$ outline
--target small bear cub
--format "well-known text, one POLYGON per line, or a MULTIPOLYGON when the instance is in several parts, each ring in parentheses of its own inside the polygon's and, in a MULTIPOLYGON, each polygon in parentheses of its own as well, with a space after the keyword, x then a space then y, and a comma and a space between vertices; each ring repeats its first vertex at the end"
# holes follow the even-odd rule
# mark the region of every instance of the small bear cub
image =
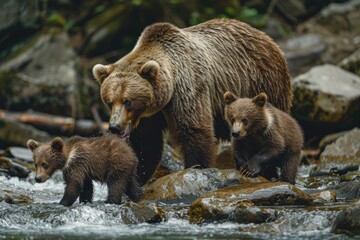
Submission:
POLYGON ((92 180, 107 184, 108 192, 106 203, 119 204, 121 203, 122 194, 125 193, 132 201, 137 202, 141 196, 141 189, 136 178, 136 170, 138 162, 136 155, 126 142, 114 136, 108 135, 100 137, 84 138, 76 136, 72 137, 65 141, 58 137, 47 143, 40 143, 32 139, 28 140, 27 145, 32 152, 36 170, 36 182, 44 182, 51 177, 56 170, 62 170, 64 179, 66 185, 64 194, 59 204, 66 206, 71 206, 79 196, 80 203, 92 202, 93 194, 93 184, 92 180))
POLYGON ((274 178, 294 184, 300 159, 301 151, 303 144, 303 135, 300 127, 296 121, 289 115, 270 104, 267 100, 267 94, 261 93, 253 98, 239 98, 230 92, 225 92, 224 99, 226 104, 225 109, 225 114, 231 130, 233 149, 233 156, 235 160, 237 169, 241 171, 243 175, 253 177, 259 175, 271 180, 274 178), (280 177, 278 174, 278 167, 280 170, 280 177))

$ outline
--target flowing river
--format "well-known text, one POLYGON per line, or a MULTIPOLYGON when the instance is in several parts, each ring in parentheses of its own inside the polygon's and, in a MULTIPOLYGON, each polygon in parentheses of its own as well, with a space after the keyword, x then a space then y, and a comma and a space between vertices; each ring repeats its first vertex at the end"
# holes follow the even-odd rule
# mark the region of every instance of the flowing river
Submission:
POLYGON ((351 237, 344 235, 337 235, 330 233, 331 225, 337 214, 337 209, 343 203, 315 208, 297 206, 285 207, 269 207, 277 210, 277 216, 274 221, 261 224, 241 224, 229 222, 219 223, 209 223, 200 225, 188 223, 187 216, 188 205, 182 204, 173 205, 159 204, 161 208, 166 209, 164 220, 158 223, 137 222, 134 218, 133 213, 120 206, 108 204, 103 204, 107 194, 107 187, 97 184, 95 186, 94 203, 84 205, 77 202, 72 207, 64 207, 58 204, 64 190, 61 174, 57 174, 46 182, 41 184, 35 183, 33 179, 33 172, 28 179, 22 180, 0 176, 0 191, 23 195, 32 199, 30 203, 9 204, 4 201, 0 202, 0 239, 140 239, 360 239, 360 237, 351 237))

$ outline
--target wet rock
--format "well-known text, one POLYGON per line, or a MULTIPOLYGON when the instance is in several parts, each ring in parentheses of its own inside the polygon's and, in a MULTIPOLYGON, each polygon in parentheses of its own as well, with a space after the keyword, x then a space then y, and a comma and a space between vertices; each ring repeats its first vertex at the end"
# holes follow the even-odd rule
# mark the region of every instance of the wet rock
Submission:
POLYGON ((226 199, 230 201, 239 200, 248 200, 252 202, 256 205, 264 205, 268 206, 277 205, 308 205, 314 203, 313 198, 306 194, 295 186, 288 183, 282 182, 265 182, 263 183, 246 183, 235 186, 222 189, 215 191, 209 192, 201 196, 200 199, 206 199, 210 198, 221 199, 226 199))
POLYGON ((328 190, 332 190, 335 191, 338 199, 346 199, 344 200, 353 199, 359 199, 360 197, 360 180, 356 180, 352 181, 342 182, 334 186, 328 188, 328 190))
POLYGON ((279 42, 280 47, 284 53, 285 57, 287 60, 289 69, 293 76, 300 73, 303 67, 314 65, 317 62, 321 55, 325 50, 326 46, 319 34, 306 34, 298 36, 279 42))
POLYGON ((77 86, 77 65, 78 59, 75 52, 69 45, 69 40, 66 32, 55 32, 42 35, 35 39, 32 44, 12 58, 0 65, 0 98, 2 99, 0 107, 12 110, 22 111, 31 108, 38 111, 62 115, 75 116, 80 107, 78 102, 80 101, 77 86))
POLYGON ((43 142, 49 141, 52 137, 48 133, 39 130, 31 126, 14 121, 8 120, 0 120, 0 147, 14 146, 19 146, 26 147, 27 140, 31 138, 38 141, 43 142))
POLYGON ((310 195, 315 199, 314 202, 327 203, 331 203, 336 202, 336 192, 334 191, 328 190, 324 190, 310 195))
POLYGON ((4 189, 3 201, 9 204, 29 204, 33 202, 33 199, 30 197, 26 195, 15 193, 10 190, 4 189))
POLYGON ((309 72, 300 75, 295 78, 293 82, 294 90, 294 96, 295 100, 293 108, 293 112, 296 117, 302 120, 313 122, 321 122, 335 125, 335 124, 349 127, 358 125, 360 121, 360 115, 358 114, 360 110, 360 78, 354 74, 347 72, 336 66, 325 64, 325 65, 314 67, 309 72))
POLYGON ((268 181, 261 177, 255 178, 249 178, 243 177, 236 169, 221 170, 213 168, 203 169, 198 169, 190 168, 171 174, 167 175, 159 179, 148 187, 143 196, 142 200, 153 200, 162 202, 173 203, 179 202, 188 203, 193 201, 204 193, 222 188, 250 182, 255 183, 255 182, 268 181))
POLYGON ((331 232, 336 233, 340 233, 360 235, 360 201, 358 201, 358 202, 339 213, 336 218, 332 226, 331 232))
POLYGON ((351 172, 350 172, 346 174, 343 176, 341 176, 341 180, 342 182, 351 181, 357 180, 360 181, 360 171, 353 171, 351 172))
POLYGON ((6 175, 6 176, 23 178, 27 178, 31 171, 27 168, 26 167, 14 162, 9 158, 4 157, 0 157, 0 172, 6 175))
POLYGON ((353 53, 349 56, 343 59, 338 65, 339 66, 344 69, 360 76, 360 48, 353 53))
POLYGON ((161 208, 160 208, 154 203, 144 204, 146 203, 139 203, 139 204, 131 202, 127 202, 122 206, 120 211, 121 213, 121 218, 125 224, 130 224, 147 222, 148 223, 156 223, 161 222, 164 218, 165 217, 164 213, 161 208))
POLYGON ((211 222, 218 221, 216 222, 231 221, 241 223, 263 223, 270 220, 270 218, 274 216, 274 211, 273 211, 255 206, 251 201, 241 200, 229 200, 221 198, 200 198, 191 204, 189 211, 189 222, 194 223, 200 224, 206 222, 211 222))
POLYGON ((337 164, 331 163, 324 163, 318 165, 311 169, 310 173, 309 174, 310 177, 329 176, 340 176, 348 174, 350 172, 359 170, 359 166, 351 163, 341 163, 337 164))
POLYGON ((307 177, 301 180, 302 182, 302 184, 305 188, 314 189, 322 188, 327 187, 332 187, 338 185, 341 181, 339 176, 335 175, 336 176, 327 175, 323 175, 321 176, 313 176, 307 177))
POLYGON ((360 163, 360 128, 355 128, 341 137, 333 143, 327 146, 320 156, 321 163, 349 163, 359 167, 360 163))

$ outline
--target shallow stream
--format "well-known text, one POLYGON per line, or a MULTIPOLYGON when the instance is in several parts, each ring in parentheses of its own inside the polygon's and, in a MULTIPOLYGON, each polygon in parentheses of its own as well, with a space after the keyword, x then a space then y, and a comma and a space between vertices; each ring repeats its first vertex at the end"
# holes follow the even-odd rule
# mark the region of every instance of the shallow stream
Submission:
POLYGON ((271 222, 260 224, 241 224, 229 222, 221 223, 212 223, 200 225, 190 224, 187 219, 187 213, 188 205, 181 204, 173 205, 158 204, 165 213, 165 219, 159 223, 138 223, 130 211, 125 210, 116 205, 103 204, 107 194, 107 188, 96 183, 95 188, 94 203, 85 205, 76 203, 71 207, 64 207, 57 204, 63 195, 64 185, 59 174, 42 184, 34 183, 32 174, 27 180, 22 180, 0 176, 1 191, 19 195, 23 194, 33 199, 31 203, 8 204, 4 201, 0 202, 0 239, 120 239, 248 239, 360 239, 360 237, 351 237, 344 235, 330 234, 331 225, 338 212, 344 203, 338 203, 332 206, 312 207, 293 206, 289 207, 268 207, 277 210, 276 219, 271 222), (119 212, 125 211, 125 215, 119 212))

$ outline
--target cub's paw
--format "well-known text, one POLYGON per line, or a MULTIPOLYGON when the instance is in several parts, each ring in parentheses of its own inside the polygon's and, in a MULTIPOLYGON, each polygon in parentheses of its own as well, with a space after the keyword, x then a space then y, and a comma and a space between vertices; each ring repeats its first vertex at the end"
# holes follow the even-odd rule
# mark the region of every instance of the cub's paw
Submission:
POLYGON ((260 171, 260 167, 256 165, 252 164, 247 164, 247 163, 245 164, 239 168, 240 173, 244 176, 247 177, 256 177, 260 171))

